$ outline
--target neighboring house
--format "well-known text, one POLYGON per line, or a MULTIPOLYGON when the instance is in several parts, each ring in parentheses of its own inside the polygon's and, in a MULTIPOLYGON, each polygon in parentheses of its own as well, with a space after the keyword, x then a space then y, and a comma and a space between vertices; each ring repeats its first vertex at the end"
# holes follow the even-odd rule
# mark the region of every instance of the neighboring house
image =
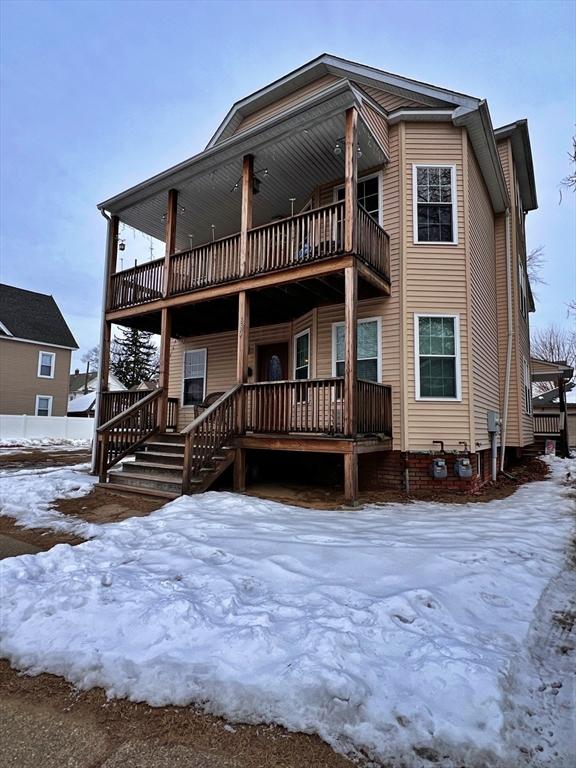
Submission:
POLYGON ((26 290, 0 283, 0 413, 14 415, 65 416, 67 412, 69 370, 72 351, 79 348, 64 318, 52 296, 26 290))
MULTIPOLYGON (((433 484, 470 490, 490 477, 493 425, 502 418, 505 447, 515 452, 533 443, 528 315, 533 308, 526 270, 525 213, 538 207, 526 119, 494 130, 485 101, 325 54, 234 105, 204 151, 99 205, 109 216, 103 358, 107 370, 112 322, 161 334, 160 388, 138 404, 142 427, 120 445, 113 429, 101 433, 100 480, 174 494, 207 488, 227 465, 233 464, 235 489, 245 488, 247 469, 273 464, 295 480, 343 472, 345 497, 354 502, 359 487, 424 488, 433 484), (166 242, 166 257, 123 271, 116 271, 120 222, 166 242), (431 479, 431 453, 448 463, 446 480, 431 479), (196 408, 210 393, 227 393, 191 424, 196 408), (154 430, 165 433, 176 402, 179 436, 154 436, 154 430), (136 465, 110 469, 128 451, 137 452, 136 465), (162 461, 169 441, 178 459, 170 472, 162 461)), ((102 397, 108 413, 114 410, 114 394, 102 397)), ((114 427, 134 419, 134 409, 114 427)))
POLYGON ((534 419, 535 446, 538 452, 545 452, 547 440, 554 440, 556 451, 561 455, 567 456, 571 447, 576 447, 576 386, 572 379, 575 370, 565 362, 553 362, 533 358, 531 361, 532 377, 533 382, 545 382, 556 386, 545 392, 539 393, 532 398, 534 419))
POLYGON ((85 394, 82 394, 70 399, 68 403, 68 410, 67 415, 77 417, 95 417, 96 392, 92 391, 85 394))
POLYGON ((133 391, 148 392, 156 390, 158 387, 158 379, 153 379, 151 380, 144 381, 139 384, 131 386, 129 391, 133 391))
MULTIPOLYGON (((88 393, 96 393, 98 385, 98 373, 94 371, 81 373, 78 368, 70 375, 69 382, 69 399, 73 400, 88 393)), ((111 373, 108 374, 108 391, 126 391, 126 387, 111 373)))

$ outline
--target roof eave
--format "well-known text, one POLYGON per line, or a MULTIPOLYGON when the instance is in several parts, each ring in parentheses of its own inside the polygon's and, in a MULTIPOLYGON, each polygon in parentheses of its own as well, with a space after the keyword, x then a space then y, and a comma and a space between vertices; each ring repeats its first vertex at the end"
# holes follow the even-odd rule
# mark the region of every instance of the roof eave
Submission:
POLYGON ((517 169, 522 201, 525 211, 530 211, 538 208, 534 168, 527 119, 522 119, 496 129, 494 134, 497 141, 510 138, 515 165, 517 169))

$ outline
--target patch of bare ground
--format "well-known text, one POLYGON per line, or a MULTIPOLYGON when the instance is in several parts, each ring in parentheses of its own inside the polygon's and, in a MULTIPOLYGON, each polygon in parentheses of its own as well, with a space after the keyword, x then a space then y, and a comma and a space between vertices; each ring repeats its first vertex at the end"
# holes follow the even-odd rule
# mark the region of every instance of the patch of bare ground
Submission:
POLYGON ((0 470, 9 470, 34 469, 63 466, 68 466, 91 461, 91 453, 88 449, 68 450, 48 450, 30 449, 17 452, 0 455, 0 470))
POLYGON ((30 763, 20 763, 17 768, 27 768, 42 764, 43 746, 35 729, 35 714, 42 722, 52 715, 54 722, 63 722, 104 738, 104 747, 97 759, 68 763, 84 768, 116 765, 173 767, 176 754, 185 759, 177 765, 217 768, 349 768, 353 763, 336 753, 318 737, 301 733, 291 733, 280 727, 269 725, 229 725, 223 719, 208 715, 191 707, 169 707, 153 708, 145 704, 119 700, 108 701, 101 688, 80 692, 58 677, 44 674, 33 677, 22 675, 11 668, 7 662, 0 661, 0 689, 4 706, 9 705, 11 712, 16 708, 29 722, 29 742, 37 745, 33 752, 28 744, 26 748, 30 753, 30 763), (142 757, 134 763, 126 761, 123 755, 133 750, 142 757), (161 758, 153 763, 147 759, 151 752, 165 756, 166 762, 161 758), (206 756, 204 762, 197 756, 206 756))
MULTIPOLYGON (((531 459, 509 469, 505 475, 501 474, 495 483, 489 482, 477 491, 470 494, 441 490, 430 490, 408 494, 402 491, 386 489, 375 491, 359 492, 359 505, 370 504, 405 503, 418 500, 451 503, 487 502, 508 497, 521 485, 529 482, 546 479, 549 471, 548 466, 538 459, 531 459)), ((307 508, 326 509, 335 510, 345 506, 344 497, 341 489, 337 487, 325 488, 299 484, 261 484, 248 486, 246 494, 256 497, 307 508)))
POLYGON ((11 538, 26 544, 30 544, 39 549, 45 551, 50 549, 57 544, 65 543, 73 545, 82 543, 83 539, 68 534, 42 529, 29 529, 18 526, 14 520, 8 517, 0 516, 0 534, 11 538))
POLYGON ((130 517, 145 516, 165 505, 168 501, 160 498, 131 493, 123 494, 100 488, 93 488, 89 494, 78 498, 58 499, 51 506, 61 514, 77 516, 90 523, 108 523, 119 522, 130 517))

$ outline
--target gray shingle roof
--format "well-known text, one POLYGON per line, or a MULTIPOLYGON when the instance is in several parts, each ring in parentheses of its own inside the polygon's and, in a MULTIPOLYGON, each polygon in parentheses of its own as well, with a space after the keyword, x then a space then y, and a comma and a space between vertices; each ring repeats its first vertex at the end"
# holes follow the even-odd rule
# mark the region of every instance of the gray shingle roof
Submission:
POLYGON ((77 349, 78 345, 52 296, 22 289, 4 284, 0 284, 0 321, 14 337, 27 340, 77 349))

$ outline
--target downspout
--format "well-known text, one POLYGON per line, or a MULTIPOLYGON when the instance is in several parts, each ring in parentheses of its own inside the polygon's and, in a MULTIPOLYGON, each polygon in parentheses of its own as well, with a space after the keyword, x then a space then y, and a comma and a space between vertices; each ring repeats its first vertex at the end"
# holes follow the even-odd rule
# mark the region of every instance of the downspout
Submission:
POLYGON ((511 219, 510 208, 507 206, 505 215, 506 269, 507 293, 507 346, 503 411, 501 435, 501 441, 500 472, 504 471, 505 454, 508 416, 512 359, 513 326, 512 285, 511 254, 511 240, 510 223, 511 219))
MULTIPOLYGON (((100 410, 100 403, 102 391, 102 369, 101 360, 105 342, 106 312, 106 304, 108 280, 108 256, 104 262, 103 279, 102 306, 100 341, 100 356, 97 374, 94 427, 92 447, 92 461, 91 474, 98 474, 97 457, 98 440, 97 439, 97 430, 99 426, 100 410)), ((109 241, 111 229, 110 227, 111 217, 104 210, 100 209, 100 213, 108 222, 108 231, 106 247, 106 254, 110 253, 110 245, 109 241)))

